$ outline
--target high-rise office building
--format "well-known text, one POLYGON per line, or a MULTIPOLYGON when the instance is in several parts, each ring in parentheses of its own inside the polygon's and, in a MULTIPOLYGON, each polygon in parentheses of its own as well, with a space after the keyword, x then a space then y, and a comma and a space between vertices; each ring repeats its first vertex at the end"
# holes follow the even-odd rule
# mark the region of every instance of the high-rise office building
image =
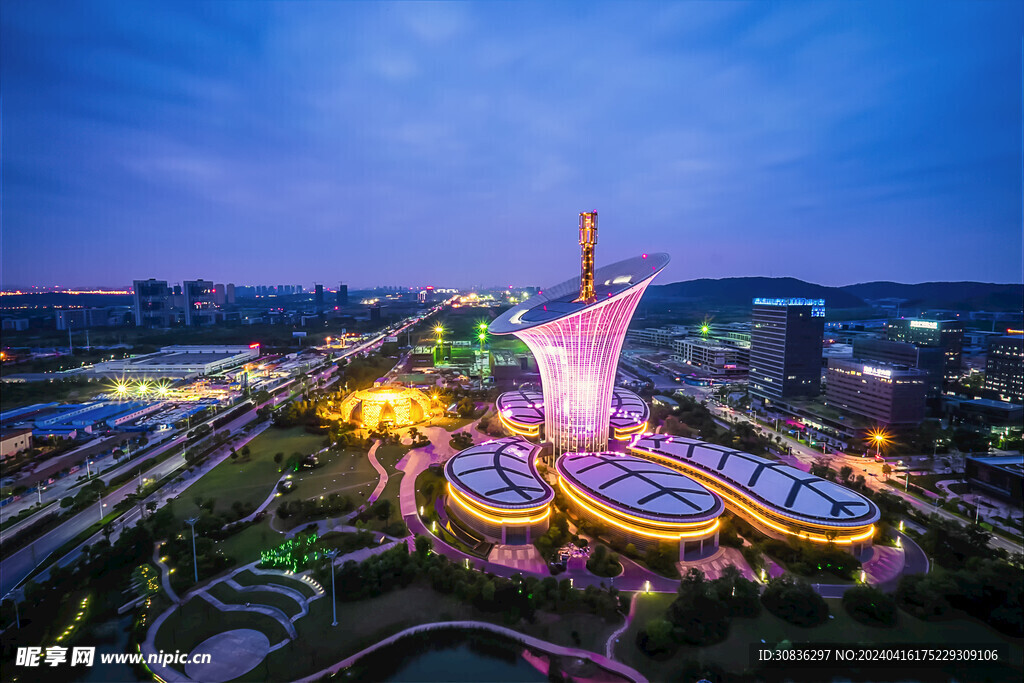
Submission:
POLYGON ((322 313, 324 308, 324 289, 322 284, 315 284, 314 289, 314 302, 317 313, 322 313))
POLYGON ((941 396, 945 373, 945 353, 941 347, 917 346, 909 342, 874 338, 864 338, 858 337, 853 340, 853 357, 867 362, 881 362, 907 366, 924 370, 927 374, 927 394, 931 397, 941 396))
POLYGON ((797 298, 755 298, 753 304, 753 323, 751 337, 749 385, 751 394, 767 402, 784 399, 816 396, 820 393, 822 352, 824 325, 824 299, 813 300, 797 298))
POLYGON ((831 358, 829 362, 826 379, 826 400, 830 406, 870 420, 876 424, 895 429, 917 426, 925 418, 925 404, 928 375, 926 371, 908 366, 878 362, 867 365, 864 360, 831 358))
POLYGON ((888 340, 906 342, 918 347, 941 348, 943 355, 943 380, 946 385, 957 381, 961 375, 963 336, 963 324, 956 320, 930 320, 914 318, 897 318, 889 321, 887 328, 888 340))
POLYGON ((646 254, 594 270, 594 248, 597 234, 597 213, 580 213, 581 275, 549 288, 507 311, 489 325, 491 334, 513 334, 525 342, 534 354, 541 374, 545 413, 545 435, 553 445, 555 455, 576 451, 600 451, 607 448, 613 385, 619 357, 627 326, 647 286, 669 261, 668 254, 646 254))
POLYGON ((986 362, 985 381, 985 389, 1000 400, 1016 403, 1024 403, 1024 334, 1008 334, 990 340, 986 362))
POLYGON ((225 290, 225 296, 227 305, 232 305, 236 303, 236 298, 235 285, 232 283, 227 283, 225 290))
POLYGON ((184 281, 182 285, 182 291, 185 322, 186 326, 199 326, 214 323, 216 318, 215 287, 213 282, 199 279, 200 280, 184 281))
POLYGON ((217 306, 221 306, 225 305, 226 301, 226 288, 224 284, 216 284, 214 287, 214 302, 217 306))
POLYGON ((133 299, 135 319, 137 327, 157 328, 168 327, 174 321, 174 314, 172 302, 172 291, 165 280, 150 279, 133 281, 133 299))
POLYGON ((336 294, 336 298, 335 302, 337 306, 344 306, 348 304, 348 286, 340 283, 336 294))

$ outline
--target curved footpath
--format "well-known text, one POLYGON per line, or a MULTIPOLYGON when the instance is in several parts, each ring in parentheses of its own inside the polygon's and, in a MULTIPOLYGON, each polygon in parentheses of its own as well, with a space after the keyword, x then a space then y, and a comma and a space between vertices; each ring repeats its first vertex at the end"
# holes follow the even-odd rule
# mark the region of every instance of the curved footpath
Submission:
POLYGON ((637 602, 640 593, 637 592, 632 595, 629 611, 625 616, 623 625, 613 632, 606 641, 605 656, 608 660, 614 660, 614 655, 615 645, 618 641, 619 637, 627 630, 635 615, 637 602))
POLYGON ((376 439, 367 454, 369 461, 379 475, 379 480, 377 485, 368 498, 367 503, 369 505, 374 503, 379 497, 388 483, 389 476, 385 468, 379 462, 376 458, 376 452, 382 441, 376 439))
POLYGON ((471 621, 451 621, 419 625, 406 629, 372 645, 349 657, 329 667, 309 676, 299 679, 299 683, 313 683, 328 675, 334 675, 339 671, 350 666, 363 656, 412 634, 439 629, 478 629, 504 636, 522 644, 554 655, 577 658, 587 659, 604 669, 635 683, 647 683, 647 678, 632 668, 596 653, 580 649, 564 647, 523 634, 508 628, 487 622, 471 621))

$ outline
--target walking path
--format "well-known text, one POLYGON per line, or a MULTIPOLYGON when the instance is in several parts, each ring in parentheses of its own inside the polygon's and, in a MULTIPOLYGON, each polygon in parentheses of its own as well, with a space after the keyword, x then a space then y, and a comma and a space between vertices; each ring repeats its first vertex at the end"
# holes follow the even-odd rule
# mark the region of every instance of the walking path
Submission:
POLYGON ((625 616, 623 625, 611 634, 606 642, 605 655, 608 660, 614 660, 614 655, 615 645, 618 641, 620 636, 626 631, 635 615, 636 607, 640 593, 637 592, 632 595, 629 611, 625 616))
POLYGON ((376 452, 382 441, 376 439, 368 452, 367 456, 371 464, 378 473, 380 478, 378 483, 374 490, 370 495, 368 499, 368 504, 374 503, 379 497, 388 483, 389 476, 387 471, 379 462, 376 458, 376 452))
POLYGON ((603 669, 636 683, 647 683, 647 679, 634 669, 600 654, 580 649, 564 647, 526 635, 505 627, 486 622, 472 621, 454 621, 419 625, 404 630, 372 645, 349 657, 329 667, 309 676, 299 679, 299 683, 313 683, 350 666, 363 656, 395 642, 408 635, 432 630, 457 629, 476 629, 488 631, 510 638, 527 646, 544 651, 550 654, 566 657, 588 659, 603 669))
POLYGON ((163 561, 159 555, 159 550, 160 544, 159 542, 154 545, 153 559, 161 573, 161 583, 167 595, 176 605, 182 602, 174 590, 170 581, 169 572, 169 568, 163 561))

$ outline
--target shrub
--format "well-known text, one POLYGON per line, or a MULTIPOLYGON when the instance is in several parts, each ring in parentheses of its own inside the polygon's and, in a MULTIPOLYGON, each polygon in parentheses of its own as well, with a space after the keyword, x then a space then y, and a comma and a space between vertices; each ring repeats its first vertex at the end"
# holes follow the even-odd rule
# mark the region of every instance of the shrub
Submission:
POLYGON ((871 586, 859 585, 848 589, 843 596, 842 603, 848 614, 856 620, 871 626, 891 626, 896 623, 897 615, 897 608, 896 601, 891 597, 877 588, 871 586))
POLYGON ((828 617, 829 612, 827 604, 809 584, 790 575, 784 575, 770 581, 768 586, 761 597, 762 604, 773 614, 786 621, 795 625, 806 627, 814 626, 823 623, 828 617))

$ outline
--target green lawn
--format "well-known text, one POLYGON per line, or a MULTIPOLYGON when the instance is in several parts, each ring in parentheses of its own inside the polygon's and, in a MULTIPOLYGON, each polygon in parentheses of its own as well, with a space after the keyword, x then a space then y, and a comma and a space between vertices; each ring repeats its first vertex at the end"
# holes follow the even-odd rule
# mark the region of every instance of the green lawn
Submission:
POLYGON ((237 565, 245 565, 260 559, 260 551, 279 545, 285 540, 284 535, 272 529, 269 524, 269 519, 265 517, 260 523, 249 526, 224 540, 217 542, 216 546, 224 555, 234 558, 237 565))
POLYGON ((312 453, 322 447, 323 437, 306 433, 303 428, 279 429, 270 427, 247 444, 252 451, 249 458, 240 457, 236 460, 227 459, 187 489, 179 504, 175 504, 175 516, 182 520, 197 513, 194 498, 216 499, 215 512, 228 511, 235 500, 258 507, 268 496, 281 475, 273 458, 276 453, 283 452, 286 460, 293 452, 312 453))
POLYGON ((248 603, 265 605, 278 608, 290 618, 301 612, 301 606, 293 599, 283 594, 267 590, 241 592, 231 587, 222 581, 210 587, 208 592, 225 604, 237 604, 244 605, 248 603))
MULTIPOLYGON (((357 506, 366 500, 378 482, 378 474, 370 463, 365 451, 353 450, 336 451, 332 450, 319 455, 320 466, 312 470, 302 470, 293 474, 293 479, 296 483, 293 490, 276 499, 268 508, 268 513, 273 513, 281 502, 310 499, 335 493, 350 497, 357 506)), ((284 528, 285 524, 281 523, 278 528, 284 528)))
POLYGON ((1021 646, 974 620, 964 619, 936 622, 921 621, 900 610, 896 627, 884 628, 866 626, 848 616, 838 599, 826 599, 832 618, 817 628, 803 628, 787 623, 764 610, 754 619, 733 618, 729 638, 721 643, 704 648, 681 647, 670 659, 660 662, 646 656, 635 644, 637 632, 651 619, 662 617, 675 596, 667 594, 641 594, 634 619, 615 649, 617 659, 643 673, 651 680, 671 680, 678 674, 684 660, 690 659, 716 665, 727 671, 739 673, 749 665, 748 645, 761 643, 763 639, 770 642, 782 641, 851 644, 859 642, 885 644, 919 643, 948 645, 1008 643, 1019 653, 1021 646))
POLYGON ((316 596, 315 590, 308 584, 303 581, 280 575, 272 575, 258 574, 254 573, 249 570, 245 570, 234 575, 234 580, 241 585, 245 586, 254 585, 279 585, 297 590, 302 593, 308 598, 312 598, 316 596))
MULTIPOLYGON (((170 652, 178 650, 185 652, 191 651, 194 647, 212 636, 225 631, 237 629, 253 629, 265 633, 272 646, 287 638, 287 633, 277 621, 266 615, 254 612, 222 612, 200 597, 194 597, 174 611, 161 626, 155 637, 154 645, 157 649, 170 652)), ((279 680, 288 680, 290 676, 285 676, 279 680)))
MULTIPOLYGON (((279 650, 270 653, 267 659, 246 676, 244 680, 288 680, 320 670, 396 632, 421 623, 467 619, 501 622, 502 613, 482 613, 451 595, 442 595, 427 587, 411 586, 373 599, 337 605, 338 626, 331 627, 331 607, 329 597, 309 603, 309 615, 294 622, 299 637, 279 650)), ((571 633, 578 632, 582 648, 603 652, 605 640, 617 625, 591 615, 580 614, 560 615, 538 614, 536 622, 516 629, 566 646, 575 646, 571 633)))

